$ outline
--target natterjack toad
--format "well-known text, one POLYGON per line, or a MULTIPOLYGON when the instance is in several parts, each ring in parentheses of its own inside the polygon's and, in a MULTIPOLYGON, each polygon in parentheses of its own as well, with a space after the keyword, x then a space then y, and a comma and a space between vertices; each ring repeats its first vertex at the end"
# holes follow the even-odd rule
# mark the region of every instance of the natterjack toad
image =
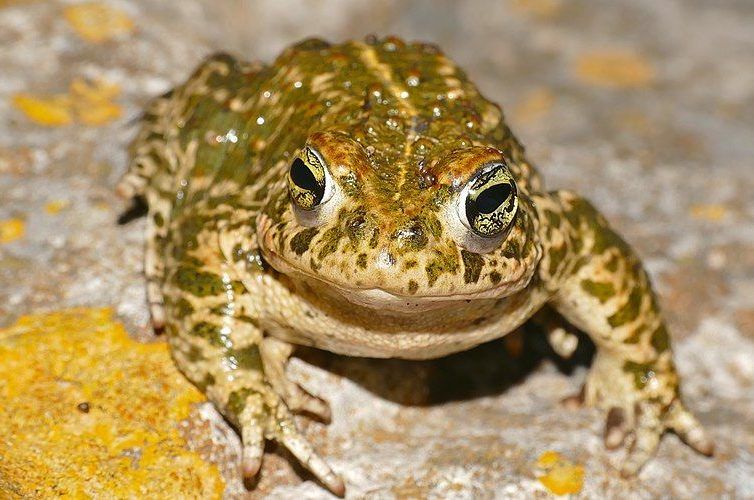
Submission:
POLYGON ((598 348, 584 391, 584 402, 607 409, 606 445, 618 447, 629 433, 634 437, 621 471, 632 476, 654 454, 663 431, 672 430, 699 452, 710 454, 713 446, 699 422, 681 403, 668 334, 648 278, 637 256, 588 202, 570 191, 547 191, 505 122, 500 107, 482 97, 463 72, 432 45, 389 39, 334 45, 311 39, 289 48, 270 66, 243 63, 225 54, 211 57, 183 84, 150 104, 132 148, 133 160, 118 190, 125 196, 144 195, 149 207, 146 271, 153 324, 166 330, 176 364, 239 430, 244 444, 243 471, 249 477, 259 472, 266 438, 283 444, 333 492, 343 494, 344 483, 298 431, 291 414, 301 410, 328 418, 328 405, 286 378, 285 367, 295 343, 349 355, 422 359, 447 355, 508 334, 543 307, 551 307, 590 336, 598 348))

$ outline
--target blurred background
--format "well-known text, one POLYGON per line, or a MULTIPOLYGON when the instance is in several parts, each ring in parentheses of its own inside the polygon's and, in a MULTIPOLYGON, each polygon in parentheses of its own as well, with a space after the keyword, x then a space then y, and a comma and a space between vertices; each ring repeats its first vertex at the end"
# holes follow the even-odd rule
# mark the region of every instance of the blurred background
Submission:
MULTIPOLYGON (((293 366, 319 392, 332 395, 336 421, 329 427, 311 424, 311 437, 344 474, 352 494, 384 498, 455 494, 459 497, 526 496, 554 491, 536 470, 537 457, 552 448, 584 475, 570 491, 585 496, 754 497, 754 191, 754 3, 743 0, 493 0, 449 1, 347 0, 16 1, 0 0, 0 326, 12 325, 22 314, 81 306, 111 306, 133 339, 153 340, 145 304, 142 268, 143 221, 114 224, 126 205, 111 192, 127 161, 126 147, 135 132, 134 121, 149 98, 184 80, 205 55, 223 49, 245 59, 271 61, 284 47, 304 37, 318 36, 334 42, 373 33, 434 42, 462 66, 486 96, 501 104, 508 121, 551 188, 572 188, 593 200, 645 260, 668 315, 688 402, 717 438, 720 453, 711 461, 695 455, 674 437, 665 438, 658 457, 636 481, 622 482, 614 469, 621 456, 603 451, 600 435, 603 416, 594 411, 564 412, 556 402, 579 388, 585 368, 560 366, 543 346, 534 358, 521 358, 522 337, 484 347, 471 357, 437 364, 354 361, 312 353, 293 366), (489 389, 437 395, 433 387, 479 386, 496 377, 505 380, 489 389), (474 370, 488 373, 480 382, 474 370)), ((259 491, 246 494, 234 468, 238 439, 204 406, 182 427, 190 448, 218 467, 226 497, 323 495, 320 489, 279 455, 267 461, 259 491)), ((22 462, 0 462, 0 487, 14 483, 22 462)))

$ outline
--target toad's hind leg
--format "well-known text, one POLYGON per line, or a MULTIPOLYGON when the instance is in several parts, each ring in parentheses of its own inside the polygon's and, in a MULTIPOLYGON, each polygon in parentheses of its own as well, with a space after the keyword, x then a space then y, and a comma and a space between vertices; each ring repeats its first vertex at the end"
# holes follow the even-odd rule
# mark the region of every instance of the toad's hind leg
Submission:
POLYGON ((585 200, 569 192, 558 192, 537 198, 536 205, 542 219, 552 221, 551 227, 543 228, 542 238, 546 252, 540 267, 541 279, 552 288, 553 298, 551 304, 571 323, 588 334, 598 348, 584 389, 584 402, 607 409, 607 421, 604 438, 608 448, 620 446, 630 435, 633 439, 621 471, 625 475, 633 475, 654 455, 663 431, 672 430, 694 449, 708 455, 712 453, 713 445, 696 418, 686 409, 681 401, 678 376, 673 362, 668 333, 648 277, 635 253, 609 226, 603 217, 585 200))

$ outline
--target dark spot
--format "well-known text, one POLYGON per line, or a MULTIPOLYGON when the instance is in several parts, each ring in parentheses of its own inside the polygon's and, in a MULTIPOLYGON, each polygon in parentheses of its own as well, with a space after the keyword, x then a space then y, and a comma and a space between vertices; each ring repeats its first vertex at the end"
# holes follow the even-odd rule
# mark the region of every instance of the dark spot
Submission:
POLYGON ((489 275, 490 280, 493 284, 497 284, 501 281, 502 277, 501 274, 496 271, 492 271, 489 275))
POLYGON ((204 355, 202 351, 199 347, 192 345, 189 349, 188 354, 187 352, 186 356, 189 362, 195 363, 205 359, 204 355))
POLYGON ((661 324, 652 334, 651 339, 651 343, 654 348, 658 354, 663 352, 667 350, 670 346, 670 342, 669 335, 666 328, 664 324, 661 324))
POLYGON ((300 256, 308 250, 312 240, 320 231, 316 228, 308 228, 297 233, 291 238, 290 247, 293 252, 300 256))
POLYGON ((165 221, 161 213, 160 212, 156 212, 153 217, 153 220, 156 226, 160 228, 163 227, 165 221))
POLYGON ((410 280, 408 284, 408 289, 409 293, 413 295, 417 292, 419 287, 418 283, 414 280, 410 280))
POLYGON ((464 265, 464 283, 476 283, 480 277, 481 270, 484 265, 484 260, 482 256, 476 253, 469 252, 465 250, 461 250, 461 254, 464 265))
POLYGON ((87 402, 82 402, 77 405, 78 412, 79 411, 83 413, 89 413, 90 409, 90 404, 87 402))
POLYGON ((138 196, 132 199, 130 207, 118 216, 117 221, 117 225, 123 225, 128 223, 147 214, 148 212, 148 206, 144 197, 138 196))
POLYGON ((548 273, 549 271, 550 276, 554 276, 557 271, 559 266, 565 257, 567 252, 565 245, 563 245, 557 248, 551 248, 548 255, 549 259, 548 273))
POLYGON ((212 374, 207 373, 202 379, 194 383, 204 393, 208 387, 215 384, 215 378, 212 374))
POLYGON ((364 253, 362 253, 358 255, 356 262, 357 266, 362 269, 366 269, 367 265, 367 255, 364 253))

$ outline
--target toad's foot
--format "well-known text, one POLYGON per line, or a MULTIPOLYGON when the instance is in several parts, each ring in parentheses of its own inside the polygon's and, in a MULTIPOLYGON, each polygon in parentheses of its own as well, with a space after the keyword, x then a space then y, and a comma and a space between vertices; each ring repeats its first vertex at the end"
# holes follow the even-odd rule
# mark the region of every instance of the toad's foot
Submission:
POLYGON ((255 478, 260 468, 264 451, 265 439, 271 439, 288 449, 302 465, 312 472, 317 479, 336 495, 343 496, 345 492, 345 486, 342 480, 316 451, 298 429, 288 408, 269 386, 264 390, 249 394, 245 397, 245 406, 237 418, 241 433, 243 445, 242 470, 245 478, 250 479, 255 478))
POLYGON ((228 408, 241 432, 243 446, 242 469, 244 477, 248 479, 255 478, 261 466, 266 439, 273 440, 288 449, 296 458, 305 467, 334 494, 341 496, 345 494, 345 486, 342 480, 316 451, 299 430, 293 418, 292 412, 311 414, 324 421, 330 421, 330 409, 326 402, 310 394, 285 376, 285 367, 292 350, 291 345, 272 338, 265 338, 260 345, 260 352, 264 367, 264 378, 261 383, 233 392, 228 399, 228 408))
POLYGON ((664 372, 658 367, 649 365, 638 367, 633 380, 625 378, 605 378, 605 356, 598 355, 585 387, 584 396, 584 403, 607 409, 607 415, 604 436, 605 446, 609 449, 615 449, 627 442, 628 453, 621 467, 621 474, 625 477, 635 476, 647 461, 654 457, 662 435, 665 431, 673 431, 686 443, 700 453, 710 457, 715 449, 713 443, 696 417, 686 409, 678 397, 676 391, 668 391, 668 384, 673 384, 675 380, 675 372, 664 372), (662 396, 665 394, 674 394, 670 400, 662 396))

